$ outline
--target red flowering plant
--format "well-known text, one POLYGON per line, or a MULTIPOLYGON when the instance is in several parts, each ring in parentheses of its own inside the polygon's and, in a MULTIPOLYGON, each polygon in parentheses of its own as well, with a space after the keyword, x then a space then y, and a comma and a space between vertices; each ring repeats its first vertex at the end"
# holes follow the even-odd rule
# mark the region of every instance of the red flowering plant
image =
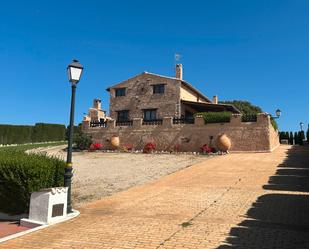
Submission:
POLYGON ((207 145, 208 144, 204 144, 201 148, 201 152, 204 154, 215 153, 216 151, 216 149, 207 145))
POLYGON ((149 153, 153 152, 156 148, 156 144, 152 142, 150 142, 146 144, 145 145, 143 149, 143 153, 149 153))
POLYGON ((93 151, 102 149, 103 145, 100 143, 93 143, 94 144, 91 144, 89 149, 91 150, 89 151, 93 151))

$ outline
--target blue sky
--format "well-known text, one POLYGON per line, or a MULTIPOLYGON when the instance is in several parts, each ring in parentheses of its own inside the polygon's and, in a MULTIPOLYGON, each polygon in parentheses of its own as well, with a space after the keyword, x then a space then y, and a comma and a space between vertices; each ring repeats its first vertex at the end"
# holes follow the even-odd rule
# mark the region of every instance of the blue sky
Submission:
POLYGON ((67 124, 69 119, 70 89, 66 73, 66 66, 75 57, 85 66, 84 74, 77 88, 76 123, 80 122, 84 113, 92 104, 92 98, 101 98, 104 108, 108 108, 108 93, 104 90, 109 86, 145 71, 174 76, 174 53, 181 53, 184 67, 184 79, 190 82, 209 97, 218 94, 220 100, 247 100, 262 107, 265 112, 273 113, 279 107, 282 111, 282 116, 279 120, 280 130, 297 130, 301 120, 307 126, 309 119, 308 111, 309 77, 309 0, 254 0, 182 1, 178 0, 137 1, 133 0, 127 1, 59 1, 12 1, 2 1, 0 11, 0 30, 1 108, 0 123, 21 124, 32 124, 42 122, 67 124))

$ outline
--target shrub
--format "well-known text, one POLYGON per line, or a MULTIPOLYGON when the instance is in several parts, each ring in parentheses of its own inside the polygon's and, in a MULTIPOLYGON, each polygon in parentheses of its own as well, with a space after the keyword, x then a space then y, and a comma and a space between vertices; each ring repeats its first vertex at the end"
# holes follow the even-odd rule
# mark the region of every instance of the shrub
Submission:
POLYGON ((22 151, 5 149, 0 151, 0 212, 4 212, 12 215, 16 214, 27 213, 29 208, 30 196, 32 192, 45 188, 60 186, 64 185, 63 179, 65 162, 55 157, 51 157, 41 154, 27 154, 22 151))
POLYGON ((270 120, 273 127, 277 132, 278 129, 278 125, 275 119, 271 117, 270 120))
POLYGON ((53 124, 38 123, 34 126, 22 125, 0 125, 0 144, 21 144, 33 142, 61 141, 65 139, 65 125, 53 124))
POLYGON ((243 114, 241 118, 242 120, 242 122, 256 122, 257 120, 257 114, 243 114))
POLYGON ((100 143, 94 143, 90 145, 90 150, 98 150, 102 149, 103 145, 100 143))
POLYGON ((152 142, 150 142, 146 144, 145 145, 143 149, 143 153, 149 153, 153 152, 156 148, 156 144, 152 142))
POLYGON ((206 124, 209 123, 221 123, 230 122, 231 114, 231 112, 201 112, 203 113, 199 113, 195 114, 195 116, 199 116, 201 115, 203 117, 206 124))
POLYGON ((66 128, 64 125, 55 124, 37 123, 36 123, 32 130, 32 135, 31 133, 32 141, 35 142, 54 141, 58 141, 65 140, 65 136, 66 128))
POLYGON ((206 144, 205 144, 201 147, 201 151, 203 154, 207 154, 216 152, 215 148, 211 147, 206 144))
POLYGON ((264 112, 263 111, 259 106, 256 106, 247 101, 241 100, 235 100, 231 101, 220 101, 219 103, 227 104, 231 104, 235 106, 238 110, 240 110, 242 114, 260 113, 264 112))
POLYGON ((78 149, 83 150, 89 149, 92 143, 92 139, 91 136, 88 135, 84 133, 80 132, 75 135, 73 140, 74 140, 75 145, 78 149))

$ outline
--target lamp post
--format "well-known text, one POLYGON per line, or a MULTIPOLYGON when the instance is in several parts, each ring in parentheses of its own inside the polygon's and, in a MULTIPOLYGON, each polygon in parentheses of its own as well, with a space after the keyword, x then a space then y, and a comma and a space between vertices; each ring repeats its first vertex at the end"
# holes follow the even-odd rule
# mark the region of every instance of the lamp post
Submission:
POLYGON ((71 98, 70 121, 69 129, 68 146, 67 155, 67 159, 64 176, 64 187, 68 187, 67 204, 67 213, 71 213, 72 211, 71 194, 71 180, 73 175, 72 172, 72 153, 73 135, 74 121, 75 99, 76 88, 77 84, 79 81, 83 70, 83 66, 78 62, 79 61, 74 59, 72 63, 68 65, 67 70, 68 74, 69 82, 71 82, 72 93, 71 98))
POLYGON ((303 130, 303 124, 304 126, 303 122, 300 122, 300 128, 302 132, 303 130))
POLYGON ((278 109, 276 111, 276 117, 271 117, 274 119, 278 119, 281 115, 281 111, 282 110, 278 109))

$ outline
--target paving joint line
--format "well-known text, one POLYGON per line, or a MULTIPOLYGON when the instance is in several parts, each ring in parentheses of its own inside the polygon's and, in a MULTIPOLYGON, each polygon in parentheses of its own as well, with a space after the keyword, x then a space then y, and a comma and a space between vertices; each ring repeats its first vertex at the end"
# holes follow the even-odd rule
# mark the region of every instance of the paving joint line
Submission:
POLYGON ((187 223, 185 224, 189 224, 188 226, 183 226, 179 229, 176 231, 162 242, 155 248, 158 249, 163 246, 164 246, 165 243, 173 238, 176 234, 185 229, 189 226, 194 224, 191 224, 191 222, 192 222, 198 217, 221 200, 225 194, 226 194, 241 181, 242 178, 239 178, 235 183, 227 188, 218 198, 213 201, 210 205, 203 209, 187 221, 186 221, 181 224, 187 223))

